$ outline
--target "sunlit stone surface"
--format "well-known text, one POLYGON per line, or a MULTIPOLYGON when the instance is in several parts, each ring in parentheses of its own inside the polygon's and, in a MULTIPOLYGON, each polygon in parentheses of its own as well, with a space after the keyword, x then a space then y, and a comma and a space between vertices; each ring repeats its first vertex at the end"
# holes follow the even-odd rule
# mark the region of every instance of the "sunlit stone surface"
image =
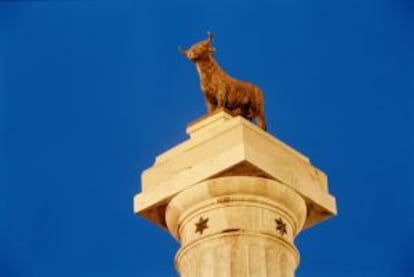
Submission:
POLYGON ((308 158, 304 156, 242 117, 233 117, 222 110, 202 118, 188 126, 189 139, 158 156, 153 166, 142 173, 142 192, 134 197, 134 212, 167 230, 180 242, 181 247, 176 256, 176 268, 181 276, 293 276, 299 262, 299 254, 294 244, 294 238, 302 230, 320 222, 336 214, 335 198, 329 194, 326 175, 311 164, 308 158))

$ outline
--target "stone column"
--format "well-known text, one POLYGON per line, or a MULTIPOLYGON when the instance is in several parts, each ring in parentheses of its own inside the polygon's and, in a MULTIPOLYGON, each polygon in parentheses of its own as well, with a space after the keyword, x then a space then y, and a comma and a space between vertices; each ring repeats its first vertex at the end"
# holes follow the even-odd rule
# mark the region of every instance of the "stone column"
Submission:
POLYGON ((294 244, 294 238, 302 230, 310 227, 336 214, 335 198, 329 194, 326 175, 311 164, 308 158, 243 118, 231 116, 223 111, 218 111, 189 125, 187 129, 190 138, 157 157, 153 166, 143 172, 141 177, 142 191, 134 197, 134 212, 170 232, 181 245, 175 260, 177 270, 182 277, 206 276, 211 277, 265 276, 280 277, 293 276, 299 262, 299 254, 294 244))
POLYGON ((258 177, 235 176, 218 178, 201 182, 178 194, 168 204, 166 212, 167 225, 170 232, 182 245, 176 256, 176 267, 182 277, 205 276, 279 276, 284 277, 293 276, 299 261, 299 254, 293 243, 294 238, 302 228, 306 217, 306 203, 297 192, 277 181, 258 177))

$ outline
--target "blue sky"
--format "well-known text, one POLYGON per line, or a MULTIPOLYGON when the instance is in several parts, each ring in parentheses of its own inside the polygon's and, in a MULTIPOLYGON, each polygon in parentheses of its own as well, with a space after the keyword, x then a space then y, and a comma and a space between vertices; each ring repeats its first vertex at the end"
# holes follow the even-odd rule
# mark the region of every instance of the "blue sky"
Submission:
POLYGON ((216 59, 231 75, 258 84, 264 91, 269 132, 309 157, 314 164, 328 174, 331 192, 337 197, 339 216, 300 234, 296 242, 301 254, 301 263, 296 276, 412 276, 414 269, 413 241, 414 223, 414 63, 414 4, 409 0, 371 0, 307 1, 303 0, 243 1, 78 1, 21 1, 0 2, 0 276, 103 276, 176 276, 172 261, 179 246, 169 234, 132 213, 132 196, 140 190, 140 173, 154 162, 155 156, 186 139, 185 125, 203 115, 205 110, 196 69, 177 50, 178 45, 186 47, 204 38, 207 30, 215 33, 216 59))

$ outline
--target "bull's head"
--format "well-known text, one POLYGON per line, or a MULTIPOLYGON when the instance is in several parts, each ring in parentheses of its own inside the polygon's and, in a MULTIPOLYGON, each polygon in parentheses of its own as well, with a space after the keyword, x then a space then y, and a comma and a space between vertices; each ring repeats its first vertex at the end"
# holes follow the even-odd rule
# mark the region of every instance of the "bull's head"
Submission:
POLYGON ((213 39, 213 35, 209 32, 207 33, 208 37, 206 40, 193 44, 190 49, 186 50, 185 50, 181 47, 179 47, 179 51, 189 59, 193 61, 206 57, 214 53, 216 50, 215 48, 210 46, 211 43, 213 39))

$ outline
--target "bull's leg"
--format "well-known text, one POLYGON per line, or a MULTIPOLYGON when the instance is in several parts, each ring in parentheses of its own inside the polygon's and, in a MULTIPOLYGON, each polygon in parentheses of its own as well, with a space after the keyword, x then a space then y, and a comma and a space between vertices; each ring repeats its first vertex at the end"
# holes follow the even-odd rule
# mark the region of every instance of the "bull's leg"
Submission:
POLYGON ((208 98, 206 97, 205 96, 205 101, 208 112, 208 113, 212 113, 216 108, 216 105, 214 103, 210 102, 208 98))
POLYGON ((259 116, 259 113, 256 117, 256 121, 258 126, 261 128, 266 131, 267 129, 267 128, 264 116, 265 115, 261 114, 259 116))
POLYGON ((256 122, 259 127, 266 131, 267 129, 265 117, 264 108, 264 104, 263 95, 261 91, 258 87, 255 87, 255 91, 254 91, 256 103, 256 122))
POLYGON ((226 91, 225 87, 222 87, 218 89, 216 97, 217 97, 217 108, 225 108, 226 106, 226 91))
POLYGON ((251 121, 253 118, 253 116, 251 110, 251 103, 249 98, 248 97, 244 97, 246 98, 242 99, 241 104, 240 102, 241 115, 245 118, 251 121))

